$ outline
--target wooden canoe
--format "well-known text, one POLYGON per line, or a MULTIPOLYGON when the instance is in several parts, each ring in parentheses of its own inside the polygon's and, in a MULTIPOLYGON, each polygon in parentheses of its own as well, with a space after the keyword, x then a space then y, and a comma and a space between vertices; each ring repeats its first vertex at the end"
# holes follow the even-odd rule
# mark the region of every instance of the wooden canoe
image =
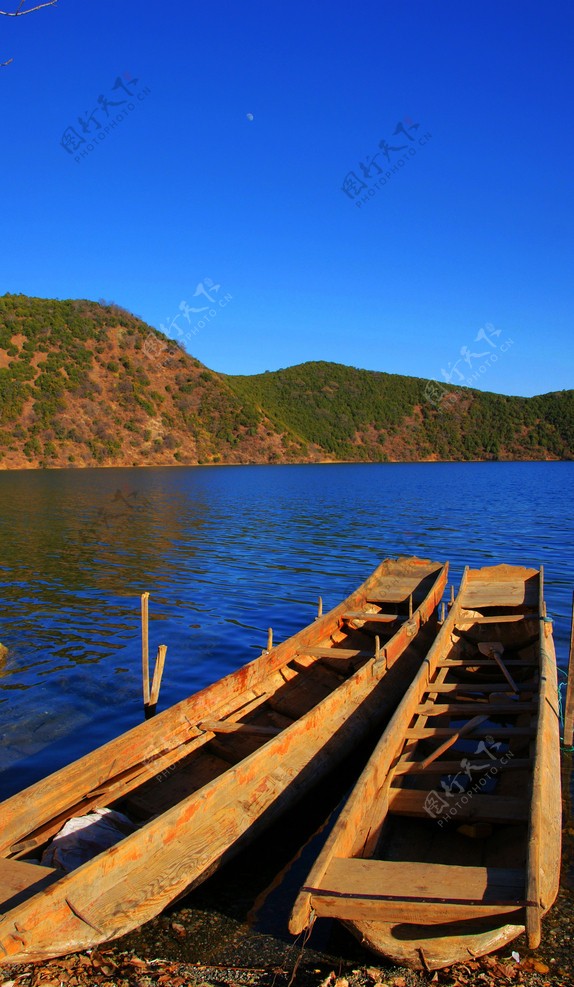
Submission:
POLYGON ((545 615, 542 570, 503 565, 464 572, 459 593, 427 657, 402 700, 341 813, 294 906, 289 929, 297 935, 318 916, 338 917, 368 947, 400 964, 420 969, 436 969, 496 950, 526 930, 531 949, 540 943, 542 916, 551 906, 558 892, 561 838, 561 801, 557 673, 551 626, 545 615))
POLYGON ((349 598, 303 630, 230 675, 0 804, 0 964, 38 960, 90 947, 138 927, 207 876, 304 793, 378 723, 389 717, 425 656, 438 627, 437 608, 445 586, 448 566, 417 559, 386 560, 349 598), (119 810, 138 822, 138 829, 69 873, 39 864, 43 850, 66 821, 104 807, 119 810))

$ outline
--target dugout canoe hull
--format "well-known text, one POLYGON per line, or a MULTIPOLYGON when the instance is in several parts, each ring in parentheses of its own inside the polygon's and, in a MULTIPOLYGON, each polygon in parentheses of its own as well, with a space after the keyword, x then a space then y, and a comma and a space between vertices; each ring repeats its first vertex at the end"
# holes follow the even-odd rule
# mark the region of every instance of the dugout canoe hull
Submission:
POLYGON ((437 610, 447 579, 447 566, 419 559, 386 560, 348 599, 292 637, 244 667, 0 804, 0 965, 44 959, 91 947, 135 929, 205 878, 303 795, 383 719, 390 715, 423 659, 436 630, 437 610), (66 820, 102 807, 119 809, 138 822, 138 830, 69 873, 39 864, 41 853, 66 820))
POLYGON ((366 946, 394 961, 417 969, 433 970, 486 954, 505 945, 526 930, 531 949, 540 943, 542 918, 554 901, 558 891, 561 853, 561 807, 559 719, 556 664, 551 627, 544 607, 542 571, 512 566, 497 566, 465 572, 458 595, 425 661, 384 732, 295 903, 289 927, 297 935, 319 915, 339 918, 366 946))

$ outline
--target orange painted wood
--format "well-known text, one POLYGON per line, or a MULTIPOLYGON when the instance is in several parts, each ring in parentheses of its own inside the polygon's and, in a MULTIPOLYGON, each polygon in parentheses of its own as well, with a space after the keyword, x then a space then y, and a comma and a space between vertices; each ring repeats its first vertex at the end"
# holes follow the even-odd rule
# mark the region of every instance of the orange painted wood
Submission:
POLYGON ((111 848, 0 916, 0 963, 36 960, 95 945, 137 927, 202 880, 299 798, 371 729, 374 722, 389 718, 424 657, 424 649, 412 631, 434 619, 445 587, 447 568, 423 559, 386 560, 352 596, 287 641, 232 674, 1 804, 0 855, 6 857, 33 837, 39 842, 79 808, 81 814, 94 805, 133 803, 144 820, 141 828, 111 848), (345 625, 342 613, 361 608, 371 593, 382 601, 396 592, 396 584, 409 589, 403 605, 408 608, 408 595, 414 594, 416 607, 408 627, 402 624, 385 644, 389 670, 372 657, 343 677, 322 666, 321 660, 293 661, 307 649, 340 645, 354 652, 363 635, 345 625), (297 686, 300 698, 293 723, 273 711, 272 703, 289 690, 293 699, 297 686), (229 757, 232 767, 215 754, 219 751, 229 757))

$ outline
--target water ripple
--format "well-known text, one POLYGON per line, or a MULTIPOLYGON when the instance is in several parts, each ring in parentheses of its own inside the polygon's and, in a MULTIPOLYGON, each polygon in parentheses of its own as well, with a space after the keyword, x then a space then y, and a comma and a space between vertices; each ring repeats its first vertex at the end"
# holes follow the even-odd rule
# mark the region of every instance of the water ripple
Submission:
POLYGON ((504 562, 545 567, 548 608, 553 616, 559 661, 566 661, 574 567, 572 559, 574 463, 396 464, 10 472, 0 474, 0 514, 2 531, 0 639, 9 649, 0 666, 0 704, 3 710, 0 785, 3 796, 141 720, 139 594, 150 591, 150 651, 162 642, 169 647, 160 704, 163 708, 256 656, 266 643, 268 627, 272 626, 279 641, 313 619, 319 594, 326 610, 350 592, 385 557, 411 553, 451 562, 451 578, 458 584, 464 567, 504 562))

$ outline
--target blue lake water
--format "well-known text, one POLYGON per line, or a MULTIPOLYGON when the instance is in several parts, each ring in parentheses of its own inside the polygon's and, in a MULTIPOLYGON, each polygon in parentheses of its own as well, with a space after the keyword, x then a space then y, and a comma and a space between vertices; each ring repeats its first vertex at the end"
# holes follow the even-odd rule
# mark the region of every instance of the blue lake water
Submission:
POLYGON ((384 557, 404 554, 451 560, 450 578, 457 586, 464 567, 504 563, 545 566, 546 599, 554 624, 559 664, 566 665, 574 571, 574 463, 466 463, 219 467, 0 472, 0 640, 9 650, 0 663, 0 799, 142 720, 140 593, 150 592, 150 657, 162 643, 169 648, 159 704, 160 710, 258 655, 266 643, 269 626, 278 642, 312 620, 320 594, 326 610, 350 592, 384 557))

